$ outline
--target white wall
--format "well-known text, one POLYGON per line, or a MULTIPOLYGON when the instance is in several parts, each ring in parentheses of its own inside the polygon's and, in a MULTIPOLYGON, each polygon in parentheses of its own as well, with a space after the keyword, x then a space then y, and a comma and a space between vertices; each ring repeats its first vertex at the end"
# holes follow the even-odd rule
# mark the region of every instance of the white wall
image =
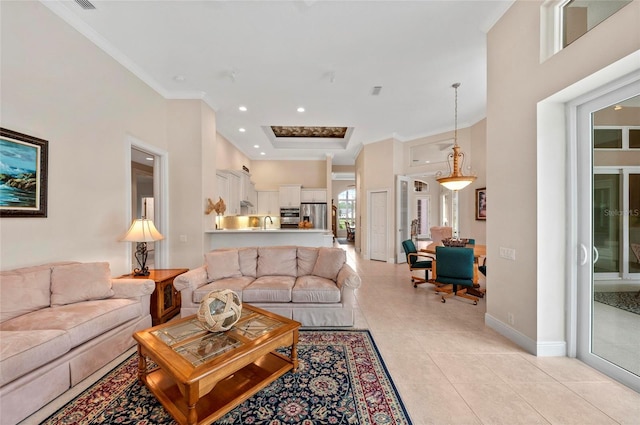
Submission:
POLYGON ((131 244, 118 241, 128 228, 129 182, 126 177, 128 167, 126 142, 128 135, 167 152, 169 157, 169 175, 170 229, 159 229, 168 238, 163 242, 169 249, 169 266, 192 267, 196 262, 201 264, 203 197, 201 159, 203 154, 201 131, 192 132, 191 124, 200 129, 202 102, 189 100, 184 108, 181 101, 167 101, 38 2, 0 2, 1 14, 1 127, 49 140, 48 218, 0 218, 0 266, 2 270, 57 260, 109 261, 113 275, 131 272, 131 244), (176 246, 178 234, 189 235, 188 242, 176 246), (190 124, 175 122, 184 117, 190 124), (185 115, 192 103, 198 105, 185 115), (191 111, 199 117, 192 121, 191 111))
MULTIPOLYGON (((539 102, 639 49, 640 1, 632 3, 554 56, 540 64, 540 12, 543 1, 518 0, 488 33, 487 170, 487 182, 489 203, 487 225, 487 254, 491 271, 487 280, 487 320, 508 333, 528 349, 539 354, 561 353, 566 337, 565 333, 566 245, 567 164, 563 140, 540 137, 538 128, 545 125, 539 116, 537 106, 539 102), (511 261, 499 257, 500 246, 516 249, 516 261, 511 261), (507 325, 510 312, 514 319, 513 324, 507 325)), ((550 126, 563 118, 556 113, 548 117, 550 126)))

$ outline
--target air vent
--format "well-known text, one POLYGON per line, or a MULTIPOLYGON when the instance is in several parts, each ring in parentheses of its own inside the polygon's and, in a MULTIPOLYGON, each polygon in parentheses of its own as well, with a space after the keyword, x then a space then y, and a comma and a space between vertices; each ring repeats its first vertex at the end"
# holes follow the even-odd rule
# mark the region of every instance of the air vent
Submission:
POLYGON ((377 96, 379 95, 382 88, 382 86, 374 86, 371 93, 373 96, 377 96))
POLYGON ((76 3, 84 9, 87 10, 97 9, 96 8, 90 1, 86 0, 75 0, 76 3))

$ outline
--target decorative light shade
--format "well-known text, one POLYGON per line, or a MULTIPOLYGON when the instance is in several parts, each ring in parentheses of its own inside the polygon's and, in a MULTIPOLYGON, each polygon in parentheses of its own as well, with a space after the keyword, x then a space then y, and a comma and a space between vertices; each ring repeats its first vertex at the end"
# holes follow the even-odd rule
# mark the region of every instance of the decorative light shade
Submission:
POLYGON ((446 188, 455 191, 462 189, 474 181, 477 177, 473 176, 465 176, 462 172, 462 167, 464 163, 464 154, 459 146, 457 142, 457 90, 461 83, 455 83, 451 86, 455 89, 455 114, 454 137, 454 141, 453 152, 448 155, 449 170, 450 172, 449 176, 443 177, 437 177, 437 181, 446 188))
POLYGON ((134 276, 148 276, 150 273, 146 263, 148 254, 147 247, 147 242, 152 242, 164 239, 164 237, 156 228, 152 220, 150 219, 143 218, 134 220, 122 241, 137 242, 137 244, 135 256, 139 266, 139 268, 134 269, 134 276))
POLYGON ((152 220, 144 218, 134 220, 125 236, 122 240, 132 242, 151 242, 164 239, 164 237, 156 228, 152 220))

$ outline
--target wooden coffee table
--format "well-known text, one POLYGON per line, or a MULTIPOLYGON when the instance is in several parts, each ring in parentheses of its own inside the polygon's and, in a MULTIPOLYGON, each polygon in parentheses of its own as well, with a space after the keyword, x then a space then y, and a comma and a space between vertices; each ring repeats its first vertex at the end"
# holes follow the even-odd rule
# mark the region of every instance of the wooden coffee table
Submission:
POLYGON ((209 332, 202 327, 195 315, 137 332, 133 336, 138 343, 139 367, 139 378, 152 392, 179 424, 210 424, 291 369, 296 372, 298 364, 296 347, 300 323, 243 303, 241 319, 227 332, 209 332), (276 352, 277 348, 291 346, 290 357, 276 352), (150 368, 148 359, 157 365, 150 368))

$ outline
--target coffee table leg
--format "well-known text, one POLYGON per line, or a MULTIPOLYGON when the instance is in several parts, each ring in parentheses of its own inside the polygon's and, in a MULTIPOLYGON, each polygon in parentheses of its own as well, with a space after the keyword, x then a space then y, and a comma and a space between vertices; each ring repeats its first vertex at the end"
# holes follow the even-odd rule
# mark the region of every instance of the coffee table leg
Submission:
POLYGON ((296 328, 293 333, 293 342, 291 350, 291 359, 293 363, 293 371, 297 373, 298 366, 297 349, 298 335, 298 331, 296 328))
POLYGON ((143 354, 141 345, 138 345, 137 349, 138 355, 138 377, 140 381, 140 382, 144 383, 146 381, 147 365, 146 358, 143 354))

